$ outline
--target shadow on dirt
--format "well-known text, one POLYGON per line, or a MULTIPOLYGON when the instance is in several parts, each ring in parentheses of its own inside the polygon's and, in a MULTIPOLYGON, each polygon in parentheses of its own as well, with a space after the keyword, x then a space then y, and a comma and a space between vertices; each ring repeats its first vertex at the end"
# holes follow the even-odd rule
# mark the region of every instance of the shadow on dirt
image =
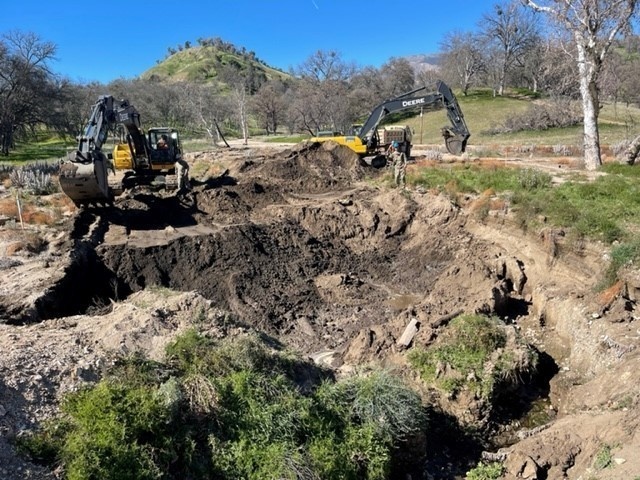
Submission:
POLYGON ((230 174, 228 169, 216 177, 210 177, 203 181, 199 181, 194 179, 191 180, 191 183, 194 188, 200 187, 204 190, 208 190, 216 188, 220 188, 224 186, 233 186, 237 185, 237 180, 233 177, 228 175, 230 174))
POLYGON ((70 237, 77 240, 85 238, 94 227, 94 222, 98 222, 105 227, 90 234, 94 237, 103 232, 111 225, 117 225, 126 227, 127 231, 136 230, 161 230, 167 227, 172 227, 176 228, 197 225, 198 221, 193 216, 206 213, 199 209, 194 197, 189 194, 161 197, 148 193, 138 193, 130 198, 120 202, 117 207, 106 207, 102 208, 96 207, 84 209, 77 217, 70 237))
POLYGON ((442 480, 457 480, 465 477, 468 470, 474 467, 481 458, 481 454, 485 446, 479 434, 461 425, 455 417, 440 410, 432 407, 428 411, 429 424, 427 456, 424 469, 430 474, 430 478, 442 480))

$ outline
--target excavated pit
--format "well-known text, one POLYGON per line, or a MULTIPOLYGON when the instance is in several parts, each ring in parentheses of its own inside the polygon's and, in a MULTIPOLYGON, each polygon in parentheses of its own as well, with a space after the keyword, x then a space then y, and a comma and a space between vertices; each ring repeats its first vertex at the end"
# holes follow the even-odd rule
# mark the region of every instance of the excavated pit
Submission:
MULTIPOLYGON (((114 356, 141 353, 161 362, 166 344, 184 329, 196 327, 217 338, 245 334, 253 328, 340 375, 375 363, 415 379, 415 371, 405 370, 407 349, 435 344, 455 314, 477 312, 502 317, 509 335, 522 338, 539 352, 538 367, 500 390, 500 397, 482 405, 472 393, 451 400, 435 390, 424 391, 429 407, 429 449, 424 470, 439 479, 461 479, 479 460, 504 462, 505 478, 576 478, 593 474, 593 461, 607 444, 615 452, 615 466, 596 472, 604 480, 636 477, 639 473, 638 356, 637 307, 640 277, 634 269, 624 272, 620 283, 597 295, 591 290, 607 264, 602 245, 567 245, 568 239, 547 225, 537 232, 521 232, 508 207, 490 210, 487 217, 473 216, 485 206, 487 198, 458 197, 455 205, 447 196, 421 191, 404 192, 389 188, 386 171, 362 166, 348 150, 328 144, 300 146, 285 152, 261 145, 198 153, 189 158, 195 178, 193 193, 183 198, 147 186, 130 190, 117 198, 115 209, 86 209, 50 229, 38 229, 44 250, 16 250, 29 239, 15 228, 1 231, 6 258, 0 258, 0 344, 3 354, 0 360, 0 431, 17 432, 53 416, 63 395, 97 379, 114 356), (418 326, 407 348, 400 343, 412 325, 418 326)), ((18 456, 7 435, 0 435, 0 474, 18 480, 21 472, 35 467, 18 456)), ((558 173, 557 163, 519 160, 515 162, 558 173)), ((37 478, 54 479, 54 473, 45 472, 37 478)))
MULTIPOLYGON (((88 209, 77 214, 71 235, 71 256, 63 274, 35 303, 35 309, 23 321, 45 320, 78 315, 95 315, 109 312, 111 305, 143 290, 158 287, 199 294, 240 322, 278 338, 283 344, 312 357, 319 352, 327 353, 333 367, 365 365, 373 361, 392 366, 394 357, 403 350, 397 342, 409 322, 416 318, 419 328, 411 345, 429 345, 447 319, 459 312, 495 315, 514 325, 526 319, 535 323, 545 306, 538 305, 534 282, 524 274, 533 266, 469 228, 468 219, 446 196, 377 187, 386 172, 363 166, 348 149, 327 144, 300 147, 272 155, 237 159, 224 174, 194 182, 194 191, 185 197, 135 188, 117 199, 115 209, 88 209)), ((442 439, 440 461, 454 451, 461 472, 477 459, 480 449, 514 443, 513 432, 500 427, 526 418, 541 399, 548 402, 551 381, 558 371, 557 361, 542 349, 540 368, 495 405, 491 418, 494 439, 484 442, 464 437, 462 428, 445 412, 434 412, 432 416, 442 439)))

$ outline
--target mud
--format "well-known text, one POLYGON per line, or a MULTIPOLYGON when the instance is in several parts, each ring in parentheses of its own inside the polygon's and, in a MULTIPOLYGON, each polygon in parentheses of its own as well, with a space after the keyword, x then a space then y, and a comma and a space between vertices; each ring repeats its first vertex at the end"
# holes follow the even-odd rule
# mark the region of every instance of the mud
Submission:
MULTIPOLYGON (((224 336, 250 329, 262 332, 343 376, 374 363, 406 373, 406 349, 431 344, 446 321, 461 312, 496 315, 506 320, 514 334, 524 336, 541 354, 543 361, 535 376, 522 379, 519 387, 488 408, 472 396, 451 401, 430 390, 424 394, 435 403, 433 430, 440 436, 429 471, 440 471, 440 478, 456 478, 481 457, 482 449, 509 461, 507 478, 577 478, 591 468, 591 460, 604 441, 632 447, 640 442, 620 424, 627 411, 637 413, 638 390, 633 383, 640 374, 629 369, 636 359, 635 315, 634 277, 604 304, 590 292, 605 262, 598 245, 558 256, 540 234, 526 234, 514 226, 507 208, 480 220, 473 215, 473 198, 455 202, 438 192, 392 189, 386 170, 365 166, 346 148, 328 143, 287 148, 239 148, 190 155, 194 189, 186 196, 147 187, 133 188, 117 198, 115 209, 86 209, 76 213, 49 235, 47 251, 8 265, 0 294, 1 338, 6 352, 0 365, 5 386, 0 385, 0 419, 15 436, 16 425, 36 424, 53 411, 62 392, 99 376, 99 365, 112 355, 139 350, 157 355, 163 345, 182 328, 203 322, 224 336), (44 372, 40 364, 29 362, 29 380, 23 382, 15 371, 27 361, 20 349, 24 342, 42 347, 31 352, 33 358, 52 348, 70 361, 83 362, 80 372, 70 366, 44 372), (607 389, 610 368, 625 376, 625 388, 607 389), (601 416, 590 426, 581 416, 608 408, 610 421, 601 416), (399 341, 412 319, 419 328, 407 345, 399 341), (467 438, 466 425, 482 429, 486 438, 467 438), (576 396, 571 392, 596 381, 597 389, 576 396), (182 296, 166 299, 158 291, 165 288, 182 296), (608 432, 599 445, 597 439, 602 427, 608 432), (81 341, 72 341, 74 331, 83 332, 81 341), (545 450, 535 443, 537 438, 549 445, 545 450), (47 378, 47 386, 32 377, 47 378)), ((0 457, 16 464, 9 446, 0 443, 0 457)), ((633 472, 639 465, 626 458, 617 471, 633 472)))

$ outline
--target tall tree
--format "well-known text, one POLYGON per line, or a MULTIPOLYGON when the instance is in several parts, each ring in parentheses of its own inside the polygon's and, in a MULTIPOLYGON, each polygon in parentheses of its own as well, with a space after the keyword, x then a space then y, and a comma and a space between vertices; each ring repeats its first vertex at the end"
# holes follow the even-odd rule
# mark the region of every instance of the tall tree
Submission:
POLYGON ((295 107, 289 114, 296 116, 308 131, 315 135, 317 130, 327 128, 335 131, 347 129, 354 116, 351 110, 351 103, 345 100, 349 95, 350 79, 354 76, 356 69, 354 65, 346 63, 337 51, 317 51, 306 60, 293 74, 300 79, 294 100, 295 107))
POLYGON ((392 98, 407 92, 413 89, 415 85, 415 73, 413 68, 408 60, 404 58, 393 57, 382 66, 380 71, 384 84, 385 94, 384 99, 388 98, 392 98))
POLYGON ((477 79, 479 73, 483 71, 486 66, 480 39, 478 35, 470 32, 452 32, 445 35, 444 39, 441 43, 442 55, 443 60, 442 64, 442 68, 446 76, 453 80, 452 85, 458 86, 462 91, 463 95, 467 95, 469 89, 477 79))
POLYGON ((36 126, 49 123, 54 104, 59 95, 58 85, 47 63, 54 58, 56 48, 54 44, 42 41, 36 34, 13 31, 0 37, 0 153, 7 155, 14 144, 15 134, 25 134, 36 126))
POLYGON ((277 133, 277 129, 284 117, 286 101, 284 97, 286 88, 282 81, 276 79, 263 84, 256 94, 251 99, 250 105, 253 112, 265 128, 267 134, 272 133, 277 133))
POLYGON ((220 72, 220 78, 231 88, 229 98, 234 107, 239 126, 242 136, 244 145, 248 145, 249 131, 248 103, 250 98, 249 93, 251 87, 250 82, 250 77, 245 76, 242 70, 233 66, 228 66, 220 72))
POLYGON ((481 22, 482 33, 493 45, 494 58, 492 63, 495 67, 496 90, 498 95, 503 95, 506 79, 510 69, 517 65, 521 65, 523 57, 527 50, 531 48, 537 38, 537 26, 535 18, 515 0, 495 5, 493 14, 485 14, 481 22))
POLYGON ((573 37, 576 49, 576 60, 578 66, 580 90, 584 120, 584 160, 586 169, 595 170, 602 165, 598 127, 599 103, 598 79, 605 59, 614 40, 618 36, 629 29, 632 16, 637 12, 638 0, 521 0, 524 4, 537 11, 547 14, 573 37))
POLYGON ((221 140, 221 133, 219 129, 219 121, 226 116, 224 103, 221 99, 220 93, 215 85, 200 84, 192 82, 183 82, 175 85, 181 89, 179 97, 180 108, 189 115, 189 124, 193 126, 196 125, 205 131, 214 146, 221 140))

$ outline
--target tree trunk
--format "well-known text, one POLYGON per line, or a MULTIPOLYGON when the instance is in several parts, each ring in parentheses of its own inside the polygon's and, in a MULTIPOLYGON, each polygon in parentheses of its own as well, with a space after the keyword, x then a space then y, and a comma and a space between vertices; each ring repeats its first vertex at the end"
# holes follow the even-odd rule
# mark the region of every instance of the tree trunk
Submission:
POLYGON ((637 136, 626 149, 623 156, 626 164, 630 165, 634 165, 635 161, 637 157, 640 152, 640 136, 637 136))
POLYGON ((248 128, 248 122, 246 114, 243 107, 241 118, 241 127, 243 138, 243 144, 246 145, 248 144, 248 139, 249 135, 248 128))
POLYGON ((584 134, 583 138, 584 156, 584 162, 586 170, 597 170, 602 164, 599 140, 598 120, 599 108, 596 67, 593 59, 587 57, 587 53, 584 47, 578 42, 578 61, 580 80, 580 92, 582 100, 583 113, 584 117, 584 134))

